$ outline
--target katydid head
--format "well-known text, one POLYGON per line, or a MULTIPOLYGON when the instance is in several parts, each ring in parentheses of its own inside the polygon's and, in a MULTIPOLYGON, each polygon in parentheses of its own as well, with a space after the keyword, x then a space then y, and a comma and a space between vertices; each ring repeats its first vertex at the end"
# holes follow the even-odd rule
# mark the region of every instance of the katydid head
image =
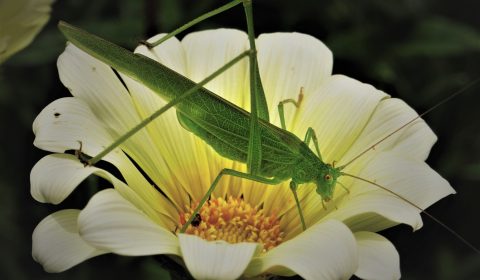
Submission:
POLYGON ((316 179, 316 183, 317 187, 316 192, 321 196, 323 201, 328 202, 333 198, 333 194, 335 187, 337 183, 337 179, 341 174, 341 168, 337 168, 330 164, 326 164, 326 168, 322 169, 316 179))

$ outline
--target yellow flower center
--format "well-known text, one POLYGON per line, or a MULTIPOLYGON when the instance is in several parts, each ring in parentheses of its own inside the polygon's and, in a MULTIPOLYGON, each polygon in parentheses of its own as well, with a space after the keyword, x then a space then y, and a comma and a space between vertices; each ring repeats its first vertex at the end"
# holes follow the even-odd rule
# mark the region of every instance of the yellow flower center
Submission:
MULTIPOLYGON (((252 206, 241 198, 228 197, 227 199, 219 198, 212 199, 206 202, 184 233, 196 235, 206 240, 223 240, 230 243, 247 242, 255 242, 263 244, 264 251, 269 250, 281 243, 284 236, 284 234, 281 230, 278 217, 274 214, 269 215, 265 215, 263 209, 259 210, 252 206)), ((199 203, 195 203, 187 209, 186 213, 181 213, 180 218, 180 228, 186 223, 199 203)))

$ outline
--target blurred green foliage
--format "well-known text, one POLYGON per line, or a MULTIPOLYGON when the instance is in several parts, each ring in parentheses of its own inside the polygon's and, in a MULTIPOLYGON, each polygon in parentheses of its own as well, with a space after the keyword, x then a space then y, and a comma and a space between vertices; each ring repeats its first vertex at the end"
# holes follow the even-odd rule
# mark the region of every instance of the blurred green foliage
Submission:
MULTIPOLYGON (((12 58, 0 67, 0 121, 1 128, 0 171, 0 235, 2 242, 0 261, 0 279, 96 279, 111 278, 168 279, 168 273, 160 267, 171 266, 168 260, 157 257, 132 258, 110 255, 94 258, 61 274, 47 274, 31 257, 31 232, 41 219, 58 208, 82 208, 92 193, 80 190, 60 206, 42 205, 34 201, 29 195, 29 173, 32 166, 46 153, 33 147, 33 135, 31 125, 35 117, 49 102, 69 94, 57 78, 56 59, 65 46, 65 41, 56 28, 58 20, 64 20, 132 49, 138 41, 158 32, 167 32, 222 3, 212 0, 193 1, 159 0, 130 1, 126 0, 63 0, 55 3, 51 20, 32 45, 12 58)), ((469 81, 480 77, 480 3, 466 0, 451 1, 441 0, 400 0, 396 1, 370 0, 355 1, 339 0, 310 1, 306 0, 284 1, 263 0, 254 2, 254 10, 257 34, 278 31, 294 31, 308 33, 324 41, 332 50, 335 56, 334 73, 341 73, 371 84, 407 101, 417 111, 422 112, 469 81)), ((427 161, 457 189, 458 194, 444 199, 429 209, 432 214, 444 221, 476 246, 480 246, 480 232, 477 215, 480 192, 480 133, 479 86, 442 106, 425 118, 440 138, 427 161)), ((405 279, 480 279, 480 257, 426 217, 424 228, 414 234, 407 226, 399 226, 382 233, 392 241, 400 253, 402 274, 405 279)), ((246 29, 242 8, 237 8, 198 25, 193 30, 222 27, 246 29)), ((94 191, 98 182, 91 178, 84 185, 94 191)), ((171 278, 182 277, 174 273, 171 278)))

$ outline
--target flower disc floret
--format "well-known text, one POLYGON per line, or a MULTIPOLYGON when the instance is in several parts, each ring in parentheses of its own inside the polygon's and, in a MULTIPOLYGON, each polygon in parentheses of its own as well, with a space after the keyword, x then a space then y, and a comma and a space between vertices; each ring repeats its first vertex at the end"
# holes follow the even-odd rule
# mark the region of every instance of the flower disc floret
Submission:
MULTIPOLYGON (((219 240, 223 240, 230 243, 249 242, 255 242, 263 245, 263 250, 267 251, 279 245, 283 241, 284 234, 280 226, 280 220, 275 213, 267 214, 261 209, 257 209, 243 199, 230 196, 226 199, 220 198, 211 199, 208 203, 205 203, 196 216, 193 223, 188 226, 185 233, 196 235, 208 241, 219 240)), ((198 202, 188 207, 188 211, 180 215, 180 224, 178 228, 181 228, 193 213, 194 209, 198 206, 198 202)))

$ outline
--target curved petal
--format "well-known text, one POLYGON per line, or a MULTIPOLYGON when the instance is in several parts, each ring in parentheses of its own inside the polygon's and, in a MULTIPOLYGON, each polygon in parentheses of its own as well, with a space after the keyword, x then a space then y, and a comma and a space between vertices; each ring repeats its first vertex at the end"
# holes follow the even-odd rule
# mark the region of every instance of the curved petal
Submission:
POLYGON ((80 210, 69 209, 56 212, 48 216, 39 223, 35 229, 32 236, 32 255, 35 260, 40 263, 47 272, 62 272, 88 259, 108 252, 97 249, 84 241, 79 235, 77 227, 77 220, 80 210))
MULTIPOLYGON (((365 128, 352 146, 340 162, 341 164, 353 159, 356 156, 372 145, 401 127, 419 115, 403 101, 399 99, 393 98, 381 101, 365 128)), ((409 157, 413 159, 424 161, 427 158, 431 148, 437 139, 434 133, 422 119, 418 119, 406 127, 390 136, 379 144, 375 145, 375 149, 370 151, 358 160, 358 166, 363 166, 373 154, 391 150, 397 153, 403 157, 409 157)), ((354 170, 357 162, 354 162, 351 167, 354 170)))
MULTIPOLYGON (((255 276, 266 272, 286 275, 285 267, 306 279, 347 279, 357 270, 358 258, 357 245, 352 233, 343 223, 333 220, 323 222, 318 223, 313 226, 293 239, 282 244, 263 255, 256 258, 251 262, 245 273, 246 276, 255 276)), ((288 275, 292 275, 291 271, 288 275)))
POLYGON ((150 186, 147 184, 142 186, 134 185, 129 187, 105 170, 90 166, 84 166, 75 156, 66 154, 54 154, 43 157, 33 168, 31 174, 31 194, 37 201, 42 202, 57 204, 61 202, 85 179, 92 174, 99 176, 110 182, 122 195, 126 199, 135 205, 158 223, 165 226, 172 225, 172 221, 178 221, 178 214, 165 198, 157 193, 149 191, 150 186), (169 217, 171 217, 169 222, 164 219, 159 219, 159 214, 169 217), (146 203, 145 201, 150 202, 155 201, 155 203, 146 203))
MULTIPOLYGON (((182 46, 180 42, 177 38, 173 37, 152 49, 150 49, 146 46, 142 44, 137 47, 134 52, 139 53, 159 62, 164 65, 182 75, 186 76, 186 60, 184 51, 182 46)), ((152 43, 159 40, 168 34, 158 34, 148 39, 147 42, 152 43)))
MULTIPOLYGON (((75 97, 84 101, 95 115, 98 120, 102 123, 112 139, 117 139, 141 121, 127 89, 123 85, 109 66, 95 59, 71 44, 69 44, 57 61, 61 81, 71 92, 75 97)), ((158 186, 173 185, 172 178, 165 178, 159 175, 157 169, 168 169, 167 165, 151 138, 145 130, 140 130, 120 146, 142 169, 158 186)), ((178 205, 179 198, 186 196, 181 188, 168 188, 163 191, 179 207, 184 205, 178 205)))
POLYGON ((342 203, 337 211, 332 212, 329 217, 343 220, 354 230, 360 230, 377 231, 383 229, 378 227, 381 223, 372 224, 367 220, 353 219, 357 215, 372 212, 376 213, 396 223, 405 223, 411 225, 415 231, 423 225, 419 214, 420 210, 410 204, 411 202, 423 210, 446 195, 455 193, 450 184, 424 162, 403 158, 392 152, 385 152, 376 156, 358 176, 364 178, 381 185, 395 193, 395 195, 366 182, 356 181, 350 188, 350 193, 342 203), (400 196, 409 201, 409 204, 398 196, 400 196), (350 223, 355 223, 355 226, 350 223))
MULTIPOLYGON (((330 50, 319 40, 309 35, 298 33, 273 33, 271 34, 262 34, 256 41, 258 53, 258 61, 262 82, 270 109, 270 119, 273 124, 280 125, 279 117, 277 106, 279 102, 290 98, 297 99, 299 93, 302 87, 304 95, 311 97, 325 80, 331 75, 333 64, 333 56, 330 50)), ((285 106, 285 114, 286 120, 293 120, 295 117, 294 105, 289 104, 285 106)), ((288 121, 287 128, 291 128, 288 121)))
MULTIPOLYGON (((96 155, 114 140, 102 126, 86 103, 77 98, 68 97, 55 100, 42 110, 33 123, 33 129, 36 137, 34 144, 39 148, 55 152, 63 152, 67 150, 75 150, 81 148, 83 153, 90 155, 96 155)), ((88 170, 93 171, 93 169, 86 168, 76 159, 71 156, 66 156, 71 158, 66 162, 62 161, 57 164, 55 160, 41 161, 34 168, 36 172, 31 175, 32 189, 32 195, 41 202, 45 199, 40 199, 36 192, 62 192, 54 195, 61 195, 53 199, 49 198, 44 202, 58 203, 66 197, 76 186, 74 181, 68 181, 68 177, 58 176, 65 172, 77 176, 77 181, 82 178, 86 178, 87 174, 77 174, 88 170), (57 180, 55 184, 51 184, 43 174, 51 174, 57 180), (62 164, 66 165, 64 170, 62 164), (71 162, 73 158, 75 163, 71 162)), ((165 197, 159 194, 125 155, 121 150, 116 149, 102 158, 118 168, 128 185, 154 209, 164 214, 168 212, 173 219, 177 220, 178 214, 165 197)))
MULTIPOLYGON (((455 191, 446 180, 424 162, 402 157, 394 152, 386 152, 377 156, 360 174, 361 177, 366 178, 388 188, 390 190, 407 199, 421 208, 426 208, 447 195, 456 193, 455 191)), ((372 185, 363 188, 357 187, 351 191, 362 193, 372 190, 376 192, 385 192, 372 185)))
MULTIPOLYGON (((77 98, 67 97, 55 100, 44 108, 35 119, 33 123, 33 131, 35 135, 34 145, 39 148, 48 151, 61 153, 67 150, 79 149, 82 144, 82 152, 89 154, 97 154, 103 150, 102 146, 106 146, 113 142, 113 138, 108 133, 105 128, 101 126, 91 110, 85 102, 77 98)), ((104 160, 115 160, 114 155, 119 153, 118 148, 106 156, 104 160)))
POLYGON ((335 160, 339 160, 343 155, 352 145, 367 123, 378 104, 381 99, 386 97, 385 93, 376 89, 370 85, 362 83, 358 81, 342 75, 334 75, 327 79, 315 93, 304 98, 303 106, 298 111, 298 118, 292 131, 302 139, 307 131, 308 127, 314 127, 317 136, 322 157, 324 162, 331 162, 335 160))
POLYGON ((47 155, 34 165, 30 174, 31 190, 31 194, 34 199, 43 203, 47 203, 58 204, 64 200, 81 182, 98 169, 90 166, 84 166, 74 155, 60 154, 55 154, 51 155, 47 155))
POLYGON ((173 233, 155 223, 142 212, 125 199, 116 191, 112 189, 108 189, 100 192, 93 196, 85 208, 79 215, 78 222, 79 232, 83 239, 93 246, 122 255, 137 256, 160 254, 165 254, 180 255, 180 251, 177 238, 173 233))
MULTIPOLYGON (((195 82, 199 82, 217 70, 232 59, 243 52, 248 49, 248 39, 246 34, 242 31, 231 29, 216 29, 190 33, 181 41, 185 51, 187 70, 186 76, 195 82)), ((237 105, 242 107, 245 102, 245 97, 249 97, 245 81, 245 75, 247 72, 248 59, 244 58, 235 65, 207 84, 205 87, 210 90, 237 105)))
POLYGON ((354 234, 357 241, 359 257, 359 265, 355 275, 363 279, 400 279, 400 262, 398 253, 393 245, 384 237, 375 233, 369 232, 357 232, 354 234))
POLYGON ((114 136, 121 135, 137 124, 140 120, 136 113, 127 90, 122 84, 110 67, 104 63, 94 58, 78 48, 74 45, 69 43, 64 51, 59 57, 57 63, 60 80, 69 90, 73 96, 82 100, 88 105, 98 118, 108 125, 109 132, 114 136))
POLYGON ((256 252, 258 252, 259 247, 259 243, 248 243, 244 242, 240 243, 232 244, 222 241, 206 241, 194 235, 179 234, 179 240, 183 258, 189 271, 195 279, 236 279, 240 277, 256 252))

